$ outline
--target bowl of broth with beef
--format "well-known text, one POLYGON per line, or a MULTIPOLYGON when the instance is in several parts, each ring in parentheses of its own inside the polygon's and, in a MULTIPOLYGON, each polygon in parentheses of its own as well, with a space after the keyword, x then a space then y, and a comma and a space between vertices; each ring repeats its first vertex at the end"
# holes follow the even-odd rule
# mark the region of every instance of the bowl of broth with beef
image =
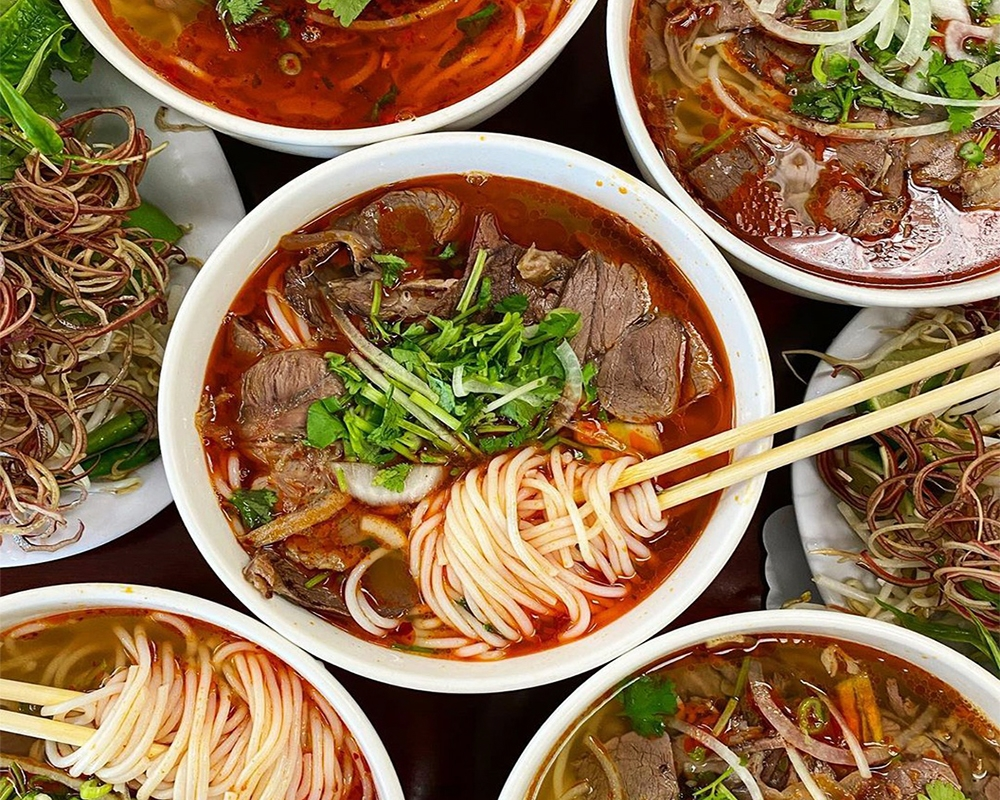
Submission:
POLYGON ((349 154, 298 179, 252 214, 206 267, 182 328, 187 339, 167 356, 165 445, 173 489, 186 524, 211 564, 255 613, 323 658, 379 680, 442 691, 492 691, 547 682, 599 664, 658 630, 691 602, 722 566, 745 528, 760 488, 758 482, 672 509, 661 504, 661 489, 725 462, 726 455, 659 480, 642 471, 648 459, 765 413, 771 402, 766 354, 753 311, 720 254, 662 197, 609 166, 553 145, 497 135, 437 134, 349 154))
POLYGON ((364 0, 360 2, 319 2, 292 0, 205 3, 199 0, 68 0, 66 10, 98 51, 134 82, 164 102, 215 129, 264 147, 319 157, 333 156, 351 147, 441 128, 469 127, 489 117, 520 94, 548 67, 592 9, 596 0, 364 0))
POLYGON ((679 629, 652 641, 605 667, 570 696, 540 729, 512 771, 500 800, 551 800, 631 798, 650 800, 924 800, 931 798, 987 800, 1000 792, 1000 717, 997 706, 1000 681, 950 648, 910 631, 862 617, 823 611, 770 611, 736 615, 679 629))
POLYGON ((765 281, 802 294, 856 304, 906 306, 975 301, 1000 295, 1000 135, 1000 34, 987 2, 920 3, 915 6, 890 0, 759 2, 755 0, 615 0, 610 7, 608 37, 616 95, 626 135, 644 173, 687 213, 743 268, 765 281))

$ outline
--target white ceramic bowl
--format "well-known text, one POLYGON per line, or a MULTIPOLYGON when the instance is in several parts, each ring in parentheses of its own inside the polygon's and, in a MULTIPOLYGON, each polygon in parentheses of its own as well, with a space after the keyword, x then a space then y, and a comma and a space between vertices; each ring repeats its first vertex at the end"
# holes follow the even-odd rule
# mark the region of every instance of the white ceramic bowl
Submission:
POLYGON ((531 86, 554 61, 594 8, 597 0, 574 0, 558 24, 533 52, 512 70, 490 85, 458 102, 439 110, 411 120, 364 128, 333 130, 304 129, 264 123, 232 114, 197 99, 173 86, 135 56, 113 31, 91 0, 62 0, 63 5, 73 21, 98 52, 129 79, 162 102, 219 131, 246 142, 269 149, 318 158, 329 158, 354 148, 390 139, 437 130, 465 130, 482 122, 505 107, 531 86))
POLYGON ((559 748, 620 681, 663 662, 665 658, 717 637, 774 633, 814 635, 867 646, 889 654, 920 668, 953 688, 981 712, 990 723, 1000 727, 1000 682, 983 669, 948 647, 914 632, 886 623, 831 611, 782 610, 737 614, 687 626, 654 639, 608 665, 590 678, 557 708, 531 740, 513 769, 500 795, 500 800, 529 800, 533 795, 535 781, 542 775, 559 748))
POLYGON ((768 255, 749 244, 707 212, 674 175, 659 153, 643 121, 632 82, 629 59, 631 19, 638 0, 609 0, 607 16, 607 42, 611 74, 620 120, 630 149, 644 177, 665 194, 725 251, 731 263, 739 270, 765 283, 805 297, 859 306, 905 307, 951 305, 1000 297, 1000 270, 974 278, 936 286, 920 287, 899 287, 851 284, 810 273, 768 255))
POLYGON ((259 645, 290 666, 328 701, 354 737, 370 768, 379 800, 405 800, 395 769, 380 738, 360 707, 322 664, 257 621, 239 612, 193 595, 146 586, 108 583, 79 583, 34 589, 0 597, 0 629, 8 630, 22 623, 62 614, 101 609, 139 609, 179 614, 215 626, 259 645))
MULTIPOLYGON (((423 176, 474 171, 517 177, 562 188, 624 217, 664 247, 704 300, 719 329, 731 366, 738 424, 763 416, 773 409, 772 381, 765 342, 749 300, 720 253, 698 229, 659 194, 611 165, 549 143, 498 134, 437 133, 374 145, 322 164, 288 184, 254 209, 216 250, 200 272, 179 313, 164 360, 159 399, 160 438, 169 482, 179 511, 194 540, 216 573, 253 613, 311 653, 361 675, 405 687, 445 692, 495 692, 549 683, 601 665, 660 631, 696 599, 723 567, 747 527, 762 488, 763 477, 726 491, 707 529, 674 573, 642 603, 590 636, 536 653, 492 662, 472 662, 428 657, 376 645, 351 635, 282 598, 264 599, 241 575, 248 557, 238 544, 215 496, 194 422, 212 343, 234 296, 283 235, 342 202, 382 185, 423 176)), ((738 450, 741 457, 765 448, 766 442, 738 450)))

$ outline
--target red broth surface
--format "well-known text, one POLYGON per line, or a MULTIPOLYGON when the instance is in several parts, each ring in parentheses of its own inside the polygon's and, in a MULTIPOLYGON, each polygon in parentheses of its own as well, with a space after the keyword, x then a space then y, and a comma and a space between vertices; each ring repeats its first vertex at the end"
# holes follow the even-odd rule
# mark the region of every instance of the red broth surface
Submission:
POLYGON ((472 95, 499 79, 532 53, 562 17, 572 0, 444 0, 431 4, 418 4, 409 0, 373 0, 358 19, 345 29, 330 13, 302 0, 272 0, 246 24, 230 28, 237 47, 233 49, 213 4, 194 0, 93 0, 98 9, 131 52, 177 88, 224 111, 264 123, 310 129, 351 129, 402 121, 433 112, 472 95))
MULTIPOLYGON (((722 379, 716 390, 681 409, 657 426, 664 449, 672 449, 732 427, 735 403, 731 376, 721 338, 705 304, 663 249, 626 220, 583 199, 557 189, 514 178, 477 175, 442 175, 400 183, 354 198, 302 227, 301 232, 322 230, 392 189, 434 187, 454 194, 464 206, 461 225, 455 237, 463 266, 476 216, 486 211, 495 214, 505 235, 520 245, 556 250, 575 259, 591 248, 617 264, 626 262, 639 268, 648 281, 653 310, 669 311, 693 323, 711 351, 722 379)), ((636 564, 638 576, 626 583, 630 593, 620 600, 594 600, 592 631, 619 617, 661 584, 694 545, 718 504, 718 494, 672 509, 669 528, 650 542, 653 556, 636 564)), ((239 396, 241 377, 255 360, 234 352, 224 325, 216 339, 206 372, 204 396, 209 413, 201 428, 211 474, 225 476, 230 453, 239 447, 237 430, 239 403, 228 401, 239 396)), ((240 291, 230 308, 230 315, 274 325, 262 300, 267 289, 282 291, 284 270, 301 260, 301 253, 278 250, 271 254, 240 291)), ((462 271, 437 260, 420 258, 413 249, 427 233, 422 216, 412 220, 404 217, 390 224, 411 266, 403 279, 453 277, 462 271)), ((557 633, 565 628, 566 619, 558 617, 539 624, 537 635, 509 646, 505 655, 519 655, 559 644, 557 633)), ((373 637, 350 620, 330 614, 328 620, 355 635, 389 647, 408 648, 412 632, 407 623, 384 638, 373 637)), ((724 454, 671 474, 669 483, 676 483, 728 463, 724 454)), ((349 346, 343 341, 325 340, 308 344, 319 352, 344 351, 349 346)), ((395 521, 405 530, 409 529, 410 508, 400 508, 395 521)), ((245 479, 247 484, 267 470, 260 462, 245 479)), ((325 586, 335 590, 339 577, 335 575, 322 579, 325 586)), ((222 502, 223 511, 234 520, 239 519, 231 506, 222 502)), ((253 464, 253 457, 240 451, 241 464, 253 464)))

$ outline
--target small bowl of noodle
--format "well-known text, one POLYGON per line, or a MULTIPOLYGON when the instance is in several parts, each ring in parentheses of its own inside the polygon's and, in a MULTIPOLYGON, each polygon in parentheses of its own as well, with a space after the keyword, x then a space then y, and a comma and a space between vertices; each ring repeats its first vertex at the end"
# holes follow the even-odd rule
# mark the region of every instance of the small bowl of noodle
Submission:
MULTIPOLYGON (((70 744, 6 733, 0 764, 0 781, 18 797, 37 790, 60 796, 69 791, 92 797, 191 800, 219 797, 360 800, 403 800, 402 790, 385 748, 359 706, 321 664, 249 616, 194 596, 156 588, 118 584, 73 584, 26 591, 0 598, 0 671, 4 680, 34 684, 42 694, 5 707, 16 718, 39 713, 71 730, 52 735, 74 740, 77 726, 83 737, 70 744)), ((7 684, 5 698, 15 691, 7 684)))
MULTIPOLYGON (((239 226, 208 262, 184 306, 166 362, 161 403, 168 480, 185 524, 212 568, 254 613, 311 653, 364 676, 407 687, 450 692, 503 691, 555 681, 599 665, 661 630, 704 590, 732 554, 753 513, 761 481, 672 509, 661 505, 662 480, 645 472, 647 459, 769 412, 773 403, 766 347, 749 301, 717 249, 661 196, 614 167, 549 143, 494 134, 439 133, 371 146, 321 165, 277 192, 239 226)), ((726 461, 724 456, 673 474, 674 482, 726 461)))
POLYGON ((536 733, 511 772, 499 800, 571 800, 575 798, 645 797, 678 800, 729 798, 819 800, 992 798, 1000 788, 1000 681, 944 645, 916 633, 869 618, 818 610, 782 610, 739 614, 687 626, 648 642, 600 670, 563 702, 536 733))
POLYGON ((625 136, 644 176, 683 210, 722 248, 736 268, 766 283, 808 297, 861 306, 895 307, 942 306, 991 299, 1000 295, 1000 88, 985 76, 997 74, 995 3, 920 1, 912 21, 894 1, 842 0, 826 4, 812 0, 611 0, 608 11, 607 38, 614 90, 625 136), (969 83, 966 91, 942 89, 943 74, 969 83))
POLYGON ((97 50, 130 80, 161 101, 218 131, 261 147, 323 159, 370 143, 442 129, 466 129, 483 122, 518 97, 548 68, 590 14, 597 0, 280 0, 222 0, 216 4, 193 0, 67 0, 64 5, 70 17, 97 50))

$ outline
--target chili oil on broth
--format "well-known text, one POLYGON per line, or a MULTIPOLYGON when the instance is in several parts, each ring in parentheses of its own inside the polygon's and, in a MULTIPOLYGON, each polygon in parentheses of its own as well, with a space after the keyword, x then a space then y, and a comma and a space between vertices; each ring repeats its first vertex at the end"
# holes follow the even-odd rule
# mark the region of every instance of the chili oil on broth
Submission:
MULTIPOLYGON (((712 55, 722 54, 719 70, 721 77, 749 90, 770 83, 754 73, 744 57, 733 54, 744 37, 760 35, 759 29, 737 31, 731 41, 706 45, 692 62, 697 89, 687 85, 670 62, 669 48, 696 38, 718 9, 710 3, 637 0, 630 25, 629 60, 632 85, 644 124, 659 153, 683 188, 725 229, 764 254, 807 272, 845 283, 907 287, 950 284, 1000 270, 1000 208, 962 207, 960 194, 951 185, 937 188, 914 181, 918 169, 906 169, 901 195, 906 201, 905 212, 888 234, 841 232, 824 212, 833 195, 849 191, 865 197, 873 208, 892 200, 864 182, 838 159, 837 147, 848 142, 758 118, 742 119, 724 106, 708 81, 707 66, 712 55), (731 147, 754 130, 762 134, 767 162, 749 181, 719 203, 704 195, 691 178, 692 168, 704 165, 712 153, 731 147), (808 180, 815 169, 819 175, 807 196, 798 182, 808 180)), ((1000 137, 996 137, 985 147, 985 166, 1000 169, 1000 137)), ((786 64, 776 57, 765 63, 768 71, 790 72, 786 64)), ((855 105, 852 116, 867 120, 874 110, 855 105)), ((983 120, 973 129, 978 135, 989 129, 983 120)), ((988 118, 993 129, 1000 125, 996 112, 988 118)), ((807 80, 808 64, 800 68, 800 80, 807 80)), ((790 114, 786 98, 777 113, 790 114)), ((917 139, 898 139, 904 149, 917 139)), ((761 108, 770 101, 760 98, 761 108)))
MULTIPOLYGON (((884 744, 901 751, 898 755, 872 767, 873 780, 893 780, 891 769, 909 759, 927 758, 944 763, 953 772, 971 799, 980 798, 990 778, 1000 786, 1000 732, 952 687, 915 665, 867 646, 810 635, 774 633, 732 637, 686 649, 619 682, 588 708, 550 751, 527 796, 531 800, 551 800, 579 796, 567 792, 587 774, 578 765, 593 757, 585 741, 591 735, 604 745, 635 730, 623 705, 623 690, 640 679, 671 680, 680 702, 676 716, 709 733, 730 702, 740 666, 747 657, 760 664, 764 681, 771 685, 781 712, 795 720, 797 704, 820 693, 837 699, 837 684, 856 673, 869 678, 883 726, 883 738, 877 742, 858 737, 863 746, 884 744), (924 713, 929 718, 924 731, 939 732, 956 745, 951 753, 942 754, 920 749, 933 740, 918 734, 911 745, 897 746, 900 735, 924 713), (910 716, 902 720, 887 695, 889 680, 894 681, 910 716), (838 664, 835 676, 827 668, 832 653, 838 664), (856 663, 851 674, 844 656, 856 663)), ((711 752, 700 767, 693 755, 678 757, 698 749, 698 743, 666 723, 665 729, 673 748, 675 773, 679 786, 678 800, 689 800, 704 796, 704 786, 726 768, 721 759, 710 765, 711 752)), ((816 741, 840 748, 844 746, 838 722, 828 714, 825 728, 812 735, 816 741)), ((839 791, 827 782, 820 786, 826 797, 853 800, 865 797, 863 789, 848 782, 849 790, 839 791)), ((746 687, 732 717, 756 710, 746 687)), ((733 740, 741 731, 731 722, 717 739, 739 749, 733 740)), ((853 769, 848 765, 835 765, 831 771, 842 781, 853 769)), ((732 780, 724 785, 738 792, 742 784, 732 780)), ((889 797, 870 786, 871 798, 889 797)), ((748 760, 743 763, 757 776, 755 764, 748 760)))
MULTIPOLYGON (((656 425, 656 435, 664 451, 732 427, 735 403, 729 368, 721 338, 704 303, 663 249, 625 220, 588 201, 557 189, 518 179, 474 174, 427 177, 384 187, 348 201, 299 229, 304 233, 322 230, 389 191, 430 186, 449 192, 461 201, 464 212, 455 238, 460 256, 452 265, 405 250, 410 267, 403 276, 407 280, 457 276, 463 272, 475 222, 482 212, 494 213, 505 236, 523 246, 533 245, 575 258, 593 248, 618 265, 625 262, 636 266, 648 282, 652 308, 692 321, 710 349, 722 379, 714 392, 698 399, 656 425)), ((636 563, 637 577, 624 583, 629 593, 621 599, 593 600, 591 632, 623 615, 659 586, 691 549, 716 508, 719 494, 671 510, 667 529, 650 542, 651 557, 636 563)), ((226 478, 230 454, 239 451, 238 423, 239 403, 224 400, 239 396, 241 377, 256 360, 234 353, 224 325, 215 341, 205 380, 209 427, 217 434, 203 437, 210 474, 226 478)), ((271 254, 246 283, 231 306, 227 320, 239 317, 273 326, 271 311, 259 301, 268 292, 281 291, 284 271, 300 261, 301 253, 278 250, 271 254)), ((504 656, 528 653, 558 645, 565 617, 536 618, 538 634, 507 646, 504 656)), ((314 612, 352 634, 378 644, 422 652, 410 644, 414 632, 405 621, 398 630, 378 638, 343 616, 314 612)), ((729 456, 721 455, 671 474, 670 485, 727 463, 729 456)), ((244 487, 267 477, 268 467, 250 457, 241 459, 244 487)), ((320 353, 347 352, 351 346, 340 337, 309 342, 304 346, 320 353)), ((391 517, 403 530, 409 531, 413 505, 375 511, 391 517)), ((425 234, 421 220, 402 218, 396 227, 417 242, 425 234)), ((335 574, 323 578, 319 569, 309 571, 324 586, 339 590, 341 578, 335 574)), ((469 461, 456 458, 451 464, 454 474, 484 461, 483 457, 469 461)), ((222 507, 238 531, 240 519, 231 506, 223 502, 222 507)), ((366 506, 354 500, 344 513, 361 512, 366 506)))
POLYGON ((169 4, 148 0, 93 0, 99 11, 130 51, 172 85, 199 100, 240 117, 286 127, 325 130, 354 129, 409 120, 449 106, 489 86, 530 55, 563 17, 572 0, 438 0, 434 4, 409 0, 373 0, 358 19, 345 29, 332 15, 303 0, 275 0, 243 26, 229 26, 238 46, 233 49, 213 4, 194 0, 175 0, 169 4), (435 12, 405 24, 399 23, 407 14, 435 12))

